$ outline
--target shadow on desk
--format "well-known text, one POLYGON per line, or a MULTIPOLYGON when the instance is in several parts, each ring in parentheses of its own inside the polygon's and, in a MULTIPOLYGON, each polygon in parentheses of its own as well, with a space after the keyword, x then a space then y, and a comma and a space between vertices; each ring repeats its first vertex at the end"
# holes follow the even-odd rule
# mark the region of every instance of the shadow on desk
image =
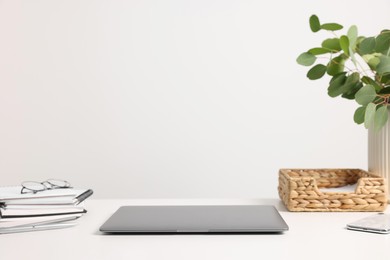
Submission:
POLYGON ((141 233, 133 232, 125 233, 127 232, 121 233, 104 233, 99 231, 95 231, 94 235, 105 236, 172 236, 176 235, 180 236, 182 235, 186 236, 190 235, 201 236, 205 235, 206 236, 215 236, 232 235, 237 236, 235 235, 244 236, 267 236, 271 235, 273 236, 278 235, 282 235, 285 233, 281 232, 250 232, 252 233, 244 232, 211 232, 213 233, 207 232, 198 232, 194 233, 190 232, 163 232, 165 233, 157 232, 141 233))

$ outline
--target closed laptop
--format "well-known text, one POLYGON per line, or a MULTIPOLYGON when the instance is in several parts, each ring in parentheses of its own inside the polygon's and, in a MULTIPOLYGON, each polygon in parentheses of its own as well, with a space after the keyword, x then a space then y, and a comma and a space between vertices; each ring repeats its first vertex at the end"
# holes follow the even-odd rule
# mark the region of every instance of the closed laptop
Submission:
POLYGON ((167 206, 124 206, 120 208, 100 227, 100 231, 110 233, 263 233, 282 232, 288 230, 288 226, 274 206, 270 205, 218 205, 196 206, 167 206))

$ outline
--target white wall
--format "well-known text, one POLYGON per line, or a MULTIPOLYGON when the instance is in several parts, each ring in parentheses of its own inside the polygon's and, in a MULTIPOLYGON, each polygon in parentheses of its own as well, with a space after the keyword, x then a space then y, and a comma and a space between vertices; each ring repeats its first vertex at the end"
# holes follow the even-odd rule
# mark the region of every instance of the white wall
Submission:
POLYGON ((389 26, 390 1, 328 1, 184 0, 140 0, 124 1, 96 0, 35 0, 0 0, 0 185, 18 184, 24 180, 43 180, 47 178, 63 178, 80 187, 92 187, 97 197, 159 198, 189 198, 204 197, 223 198, 276 197, 278 168, 343 167, 366 168, 366 131, 351 120, 357 104, 340 98, 332 99, 326 93, 328 78, 316 82, 305 79, 306 69, 294 63, 298 54, 321 42, 327 33, 312 34, 308 25, 308 17, 315 12, 324 21, 341 23, 348 26, 356 23, 363 34, 372 35, 389 26))

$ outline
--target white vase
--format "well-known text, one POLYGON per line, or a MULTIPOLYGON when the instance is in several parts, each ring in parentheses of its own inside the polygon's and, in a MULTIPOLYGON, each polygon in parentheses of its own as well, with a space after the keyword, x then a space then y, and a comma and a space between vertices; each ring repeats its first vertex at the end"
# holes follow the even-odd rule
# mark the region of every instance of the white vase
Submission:
POLYGON ((381 130, 377 131, 369 129, 368 132, 368 171, 376 174, 387 179, 388 195, 387 193, 388 198, 388 202, 390 202, 389 190, 390 184, 390 135, 389 137, 390 131, 390 110, 388 110, 389 116, 389 120, 381 130))

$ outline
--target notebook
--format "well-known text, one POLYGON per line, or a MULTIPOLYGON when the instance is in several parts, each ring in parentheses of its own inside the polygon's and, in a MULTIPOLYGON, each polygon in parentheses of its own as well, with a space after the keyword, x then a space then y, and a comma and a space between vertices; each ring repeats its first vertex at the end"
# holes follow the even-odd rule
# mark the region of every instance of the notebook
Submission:
POLYGON ((5 234, 22 232, 37 231, 47 230, 56 229, 67 228, 75 226, 77 223, 73 221, 68 221, 64 222, 60 222, 44 224, 33 225, 16 227, 6 228, 4 228, 0 229, 0 234, 5 234))
POLYGON ((34 216, 57 215, 69 214, 82 213, 86 213, 86 210, 84 208, 83 203, 76 205, 38 205, 40 206, 34 205, 6 205, 0 206, 0 214, 1 218, 11 218, 25 216, 34 216))
POLYGON ((24 227, 28 226, 41 225, 53 223, 58 223, 73 220, 75 220, 79 218, 83 215, 82 213, 79 213, 75 214, 58 215, 46 216, 41 216, 27 217, 5 218, 1 218, 0 221, 0 234, 2 229, 9 229, 19 227, 24 227))
POLYGON ((9 205, 14 204, 24 204, 28 205, 35 204, 53 205, 60 204, 71 204, 76 205, 84 200, 93 194, 93 191, 90 189, 75 189, 71 188, 61 189, 54 189, 42 191, 35 193, 29 193, 21 194, 22 186, 8 186, 6 187, 0 187, 0 203, 9 205))

